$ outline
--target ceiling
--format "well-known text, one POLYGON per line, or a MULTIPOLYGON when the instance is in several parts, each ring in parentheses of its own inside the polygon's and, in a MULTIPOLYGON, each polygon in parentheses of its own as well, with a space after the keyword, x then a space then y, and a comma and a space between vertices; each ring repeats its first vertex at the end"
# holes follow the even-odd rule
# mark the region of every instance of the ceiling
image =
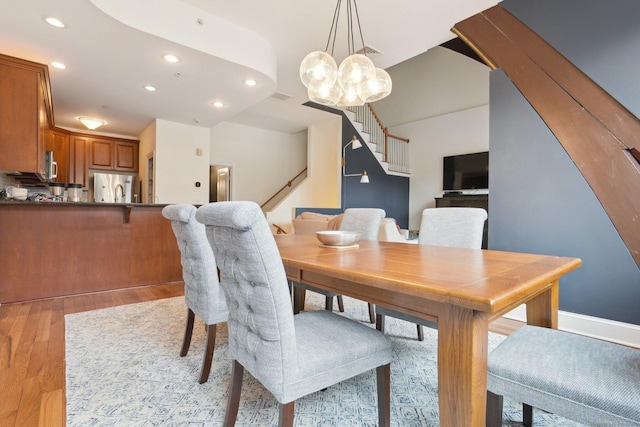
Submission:
MULTIPOLYGON (((299 63, 308 52, 325 49, 336 2, 324 0, 164 0, 160 2, 152 0, 21 0, 8 3, 0 17, 0 53, 47 64, 58 60, 67 66, 63 71, 49 65, 56 126, 80 130, 78 116, 102 117, 108 123, 98 130, 102 133, 135 137, 156 118, 193 125, 211 127, 224 121, 289 133, 298 132, 322 118, 326 113, 301 105, 309 100, 298 75, 299 63), (58 29, 43 22, 51 15, 66 23, 66 28, 58 29), (166 52, 180 57, 180 62, 171 64, 161 59, 166 52), (242 83, 247 78, 254 78, 259 84, 251 88, 242 83), (142 87, 148 84, 155 86, 156 92, 148 92, 142 87), (217 99, 226 105, 217 109, 211 105, 217 99)), ((376 66, 385 69, 418 55, 455 37, 450 30, 455 23, 497 4, 498 0, 397 0, 391 8, 388 0, 361 0, 358 9, 365 44, 381 53, 370 56, 376 66)), ((344 3, 334 54, 338 62, 346 55, 346 16, 344 3)), ((362 46, 356 39, 356 50, 362 46)))

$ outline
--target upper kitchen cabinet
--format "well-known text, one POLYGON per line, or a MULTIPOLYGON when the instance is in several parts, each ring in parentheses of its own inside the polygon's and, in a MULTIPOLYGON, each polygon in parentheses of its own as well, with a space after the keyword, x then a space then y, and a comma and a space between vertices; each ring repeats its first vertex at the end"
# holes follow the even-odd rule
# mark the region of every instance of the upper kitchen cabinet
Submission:
POLYGON ((90 154, 89 169, 109 170, 138 173, 138 158, 139 142, 137 141, 119 139, 102 137, 99 138, 93 137, 90 140, 90 154))
POLYGON ((0 158, 0 171, 34 173, 43 178, 48 176, 45 157, 48 134, 48 129, 53 125, 53 115, 48 67, 44 65, 0 54, 0 151, 4 153, 0 158))
POLYGON ((138 160, 139 142, 119 141, 115 141, 115 160, 114 169, 120 171, 138 172, 138 160))
POLYGON ((88 137, 71 133, 69 144, 69 163, 68 182, 71 183, 82 184, 82 188, 88 188, 89 183, 88 174, 88 165, 89 139, 88 137))
POLYGON ((63 183, 74 182, 69 180, 70 136, 69 132, 61 129, 53 128, 48 133, 48 141, 46 150, 53 152, 54 158, 57 164, 57 177, 52 180, 55 182, 63 183))

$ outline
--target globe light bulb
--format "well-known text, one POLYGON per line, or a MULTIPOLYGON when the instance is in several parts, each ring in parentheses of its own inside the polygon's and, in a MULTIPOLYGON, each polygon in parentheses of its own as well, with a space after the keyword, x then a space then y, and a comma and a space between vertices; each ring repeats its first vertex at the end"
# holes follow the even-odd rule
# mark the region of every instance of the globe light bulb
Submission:
POLYGON ((345 90, 345 87, 350 84, 358 84, 363 81, 375 77, 375 66, 371 60, 365 56, 360 54, 353 54, 343 60, 343 61, 338 69, 338 81, 341 87, 345 90))
POLYGON ((336 81, 338 67, 333 57, 324 51, 314 51, 306 56, 301 63, 299 72, 302 83, 308 88, 311 81, 314 80, 326 80, 331 82, 331 84, 336 81))
POLYGON ((311 101, 324 105, 336 105, 341 97, 342 95, 342 91, 335 81, 331 83, 329 79, 322 80, 312 80, 309 85, 308 90, 308 96, 311 101))
POLYGON ((358 94, 363 101, 369 103, 379 100, 389 95, 392 89, 392 82, 390 76, 384 69, 376 68, 374 77, 360 82, 358 85, 358 94))

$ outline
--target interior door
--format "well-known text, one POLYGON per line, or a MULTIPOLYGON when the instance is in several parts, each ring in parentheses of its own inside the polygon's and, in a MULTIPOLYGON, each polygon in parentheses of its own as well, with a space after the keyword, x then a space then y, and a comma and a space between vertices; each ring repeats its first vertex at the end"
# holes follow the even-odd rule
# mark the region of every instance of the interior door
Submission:
POLYGON ((231 185, 230 180, 230 167, 226 166, 210 166, 210 194, 209 199, 210 202, 223 201, 227 201, 231 199, 230 194, 230 189, 231 185))

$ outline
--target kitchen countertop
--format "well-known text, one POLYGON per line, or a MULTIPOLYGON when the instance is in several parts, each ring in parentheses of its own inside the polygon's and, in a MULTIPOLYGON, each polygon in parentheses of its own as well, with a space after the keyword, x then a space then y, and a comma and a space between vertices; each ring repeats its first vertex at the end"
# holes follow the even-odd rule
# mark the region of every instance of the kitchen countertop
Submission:
POLYGON ((27 205, 58 206, 80 206, 87 207, 85 206, 98 207, 114 207, 118 206, 127 207, 163 207, 168 205, 166 204, 131 203, 121 203, 75 202, 49 201, 40 201, 38 202, 29 200, 21 201, 10 199, 0 199, 0 205, 27 205))

